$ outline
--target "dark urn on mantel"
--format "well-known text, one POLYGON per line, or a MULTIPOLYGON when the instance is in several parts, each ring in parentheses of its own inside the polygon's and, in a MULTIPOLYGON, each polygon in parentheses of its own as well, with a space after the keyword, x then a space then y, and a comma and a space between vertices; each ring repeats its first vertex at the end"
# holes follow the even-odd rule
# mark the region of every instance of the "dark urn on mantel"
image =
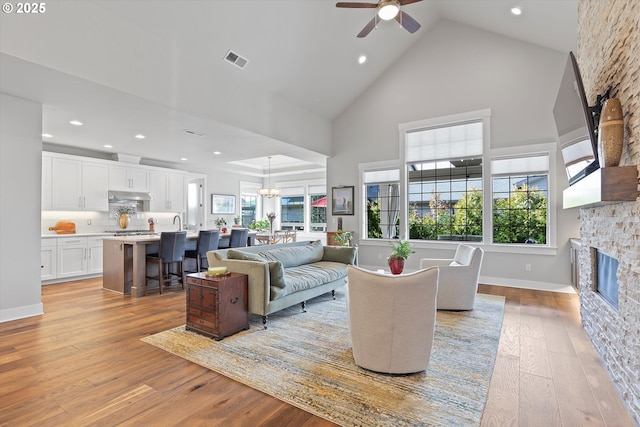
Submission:
POLYGON ((598 136, 598 145, 600 164, 601 167, 614 167, 619 165, 621 158, 623 145, 624 131, 624 126, 622 108, 619 98, 609 98, 604 103, 601 112, 598 136))

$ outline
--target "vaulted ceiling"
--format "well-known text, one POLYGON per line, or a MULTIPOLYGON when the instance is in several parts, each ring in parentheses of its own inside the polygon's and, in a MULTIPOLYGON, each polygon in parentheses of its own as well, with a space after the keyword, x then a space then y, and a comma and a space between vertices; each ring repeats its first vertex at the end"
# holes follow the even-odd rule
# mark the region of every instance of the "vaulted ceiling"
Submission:
POLYGON ((355 36, 373 16, 374 9, 339 9, 329 0, 95 1, 57 1, 47 1, 44 14, 3 13, 0 17, 0 91, 43 103, 43 132, 53 136, 43 138, 45 142, 103 152, 138 155, 150 160, 201 171, 214 166, 262 176, 267 156, 274 156, 273 170, 320 170, 331 153, 331 123, 418 39, 429 36, 430 29, 441 20, 450 20, 563 52, 577 49, 577 2, 573 0, 542 1, 536 0, 426 0, 403 7, 422 27, 412 35, 393 21, 383 21, 364 39, 355 36), (230 49, 249 61, 242 70, 223 59, 230 49), (524 11, 520 16, 511 15, 510 8, 517 5, 524 11), (82 120, 83 127, 69 125, 71 119, 82 120), (356 60, 364 54, 368 60, 362 65, 356 60), (136 133, 145 135, 145 139, 135 139, 136 133))

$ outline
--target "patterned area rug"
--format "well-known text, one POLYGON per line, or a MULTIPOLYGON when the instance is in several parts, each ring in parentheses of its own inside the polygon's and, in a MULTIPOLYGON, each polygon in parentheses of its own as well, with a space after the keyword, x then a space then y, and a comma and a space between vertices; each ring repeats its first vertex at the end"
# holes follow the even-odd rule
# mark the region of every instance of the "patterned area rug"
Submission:
POLYGON ((259 316, 252 317, 250 330, 216 341, 179 327, 147 337, 143 341, 217 372, 309 412, 343 426, 448 426, 479 425, 486 399, 499 341, 504 308, 504 298, 479 294, 473 312, 438 312, 435 338, 429 367, 425 372, 406 376, 394 376, 378 374, 356 367, 352 357, 344 290, 338 290, 335 302, 328 294, 308 302, 306 314, 301 312, 299 306, 269 316, 269 329, 263 330, 259 316))

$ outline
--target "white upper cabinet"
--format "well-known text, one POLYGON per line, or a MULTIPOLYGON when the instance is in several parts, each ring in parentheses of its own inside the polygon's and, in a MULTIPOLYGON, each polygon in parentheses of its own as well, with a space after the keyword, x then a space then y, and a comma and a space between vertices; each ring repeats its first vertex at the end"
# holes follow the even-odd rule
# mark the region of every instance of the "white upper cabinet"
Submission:
POLYGON ((149 171, 146 169, 141 167, 118 165, 109 165, 109 190, 149 192, 149 171))
POLYGON ((150 173, 150 191, 153 197, 150 204, 151 211, 162 212, 184 212, 185 208, 185 181, 184 174, 152 170, 150 173))
POLYGON ((79 160, 53 157, 51 161, 51 210, 75 210, 108 211, 108 198, 107 194, 108 174, 108 168, 106 164, 100 163, 86 162, 79 160))
POLYGON ((104 164, 87 162, 83 162, 82 176, 83 210, 98 211, 109 211, 108 200, 108 167, 104 164))

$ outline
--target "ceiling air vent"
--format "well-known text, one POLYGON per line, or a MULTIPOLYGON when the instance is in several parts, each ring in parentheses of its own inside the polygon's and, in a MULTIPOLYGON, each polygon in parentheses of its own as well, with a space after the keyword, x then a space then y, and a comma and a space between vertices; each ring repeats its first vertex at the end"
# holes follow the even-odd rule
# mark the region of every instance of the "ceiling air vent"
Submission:
POLYGON ((205 136, 205 134, 197 132, 193 130, 188 129, 184 129, 183 132, 190 135, 201 137, 205 136))
POLYGON ((245 69, 244 68, 249 61, 245 58, 242 57, 238 54, 230 50, 229 50, 225 56, 225 61, 229 62, 237 67, 241 69, 245 69))

